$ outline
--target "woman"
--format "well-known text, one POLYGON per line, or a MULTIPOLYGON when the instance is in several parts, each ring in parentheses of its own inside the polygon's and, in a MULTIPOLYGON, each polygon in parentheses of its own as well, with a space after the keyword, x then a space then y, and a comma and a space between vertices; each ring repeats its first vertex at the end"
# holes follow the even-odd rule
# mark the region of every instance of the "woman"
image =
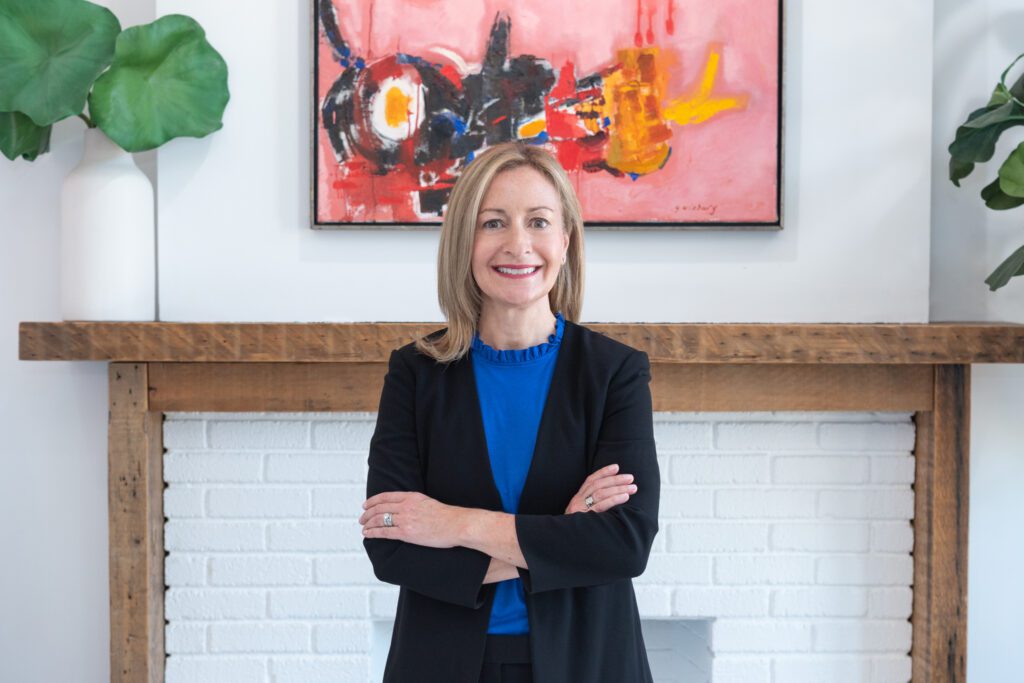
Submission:
POLYGON ((361 518, 365 547, 378 579, 401 587, 384 682, 409 683, 499 681, 642 683, 652 681, 631 579, 643 573, 657 529, 660 478, 653 436, 648 355, 579 325, 583 281, 583 227, 578 200, 562 167, 541 148, 508 142, 486 150, 467 167, 454 186, 441 231, 438 261, 439 303, 449 325, 392 352, 370 448, 367 496, 361 518))

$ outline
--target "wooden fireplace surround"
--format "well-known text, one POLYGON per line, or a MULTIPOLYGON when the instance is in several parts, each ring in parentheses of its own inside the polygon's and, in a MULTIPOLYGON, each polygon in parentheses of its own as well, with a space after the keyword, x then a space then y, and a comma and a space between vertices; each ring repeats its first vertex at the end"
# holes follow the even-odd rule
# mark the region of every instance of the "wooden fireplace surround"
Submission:
MULTIPOLYGON (((1024 324, 956 323, 915 324, 586 324, 591 328, 647 352, 652 364, 652 393, 655 411, 913 411, 916 439, 912 632, 912 680, 916 683, 966 683, 969 401, 971 363, 1024 363, 1024 324)), ((164 411, 376 411, 390 351, 444 323, 211 323, 23 322, 19 326, 20 360, 101 360, 109 362, 108 476, 111 682, 156 683, 164 681, 164 579, 162 438, 164 411)))

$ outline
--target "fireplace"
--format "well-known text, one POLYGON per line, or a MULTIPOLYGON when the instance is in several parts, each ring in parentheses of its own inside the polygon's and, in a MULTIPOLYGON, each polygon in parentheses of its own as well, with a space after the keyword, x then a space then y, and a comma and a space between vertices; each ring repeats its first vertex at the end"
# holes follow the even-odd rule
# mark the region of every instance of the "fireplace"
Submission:
MULTIPOLYGON (((648 568, 635 582, 651 663, 666 677, 707 656, 713 681, 965 681, 970 362, 1024 362, 1024 325, 992 323, 867 324, 586 324, 648 353, 652 364, 652 387, 663 489, 660 529, 648 568)), ((390 350, 437 327, 436 323, 268 324, 89 323, 20 323, 20 358, 24 360, 109 360, 109 488, 112 681, 200 680, 196 662, 220 660, 208 676, 274 680, 365 680, 384 644, 396 588, 370 581, 356 522, 366 456, 350 445, 367 441, 390 350)))

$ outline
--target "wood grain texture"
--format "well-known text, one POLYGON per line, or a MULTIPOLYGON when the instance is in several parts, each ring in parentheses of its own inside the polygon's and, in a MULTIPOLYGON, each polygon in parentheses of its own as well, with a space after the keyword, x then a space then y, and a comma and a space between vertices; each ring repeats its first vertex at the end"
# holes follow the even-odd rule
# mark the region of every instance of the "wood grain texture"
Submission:
POLYGON ((110 623, 110 648, 111 682, 116 683, 157 683, 164 680, 164 537, 162 455, 162 413, 152 411, 148 403, 148 371, 145 363, 110 363, 109 368, 108 480, 110 623))
MULTIPOLYGON (((836 410, 917 411, 931 408, 934 373, 929 365, 840 365, 781 366, 740 364, 732 365, 685 365, 652 363, 652 397, 655 411, 751 411, 836 410)), ((269 411, 292 412, 317 411, 328 412, 377 411, 387 363, 150 363, 150 409, 165 412, 194 411, 248 412, 269 411)))
MULTIPOLYGON (((652 362, 667 363, 844 364, 909 364, 1024 363, 1024 324, 977 323, 879 324, 763 324, 585 323, 588 327, 648 353, 652 362)), ((391 350, 440 327, 444 323, 213 323, 21 322, 19 328, 19 358, 23 360, 80 360, 206 362, 387 362, 391 350)))
POLYGON ((969 459, 970 366, 935 366, 935 395, 933 409, 916 413, 914 548, 912 679, 916 683, 966 683, 969 459))

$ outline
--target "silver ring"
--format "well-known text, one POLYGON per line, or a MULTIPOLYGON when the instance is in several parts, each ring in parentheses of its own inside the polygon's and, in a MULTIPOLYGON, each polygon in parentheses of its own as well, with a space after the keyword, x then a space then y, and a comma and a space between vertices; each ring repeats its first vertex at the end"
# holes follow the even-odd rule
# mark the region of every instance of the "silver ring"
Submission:
POLYGON ((384 527, 392 527, 393 525, 392 513, 386 511, 383 515, 384 527))
POLYGON ((588 509, 589 509, 593 506, 594 502, 593 495, 588 495, 585 499, 585 503, 588 509))

